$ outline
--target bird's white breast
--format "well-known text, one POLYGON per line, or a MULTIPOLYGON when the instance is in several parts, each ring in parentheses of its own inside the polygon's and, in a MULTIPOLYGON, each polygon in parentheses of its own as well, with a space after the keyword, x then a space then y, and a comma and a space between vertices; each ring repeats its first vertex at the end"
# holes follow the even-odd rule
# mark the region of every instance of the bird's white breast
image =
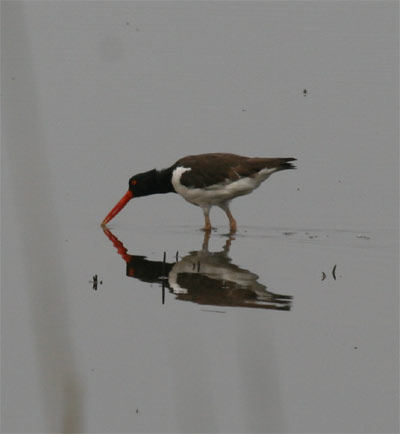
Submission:
POLYGON ((187 187, 181 184, 180 179, 185 172, 192 170, 191 168, 180 166, 173 170, 172 183, 176 192, 189 202, 202 207, 216 205, 229 201, 233 198, 251 193, 256 188, 273 173, 277 169, 263 169, 258 173, 251 177, 244 177, 234 181, 228 179, 223 183, 213 185, 202 188, 193 188, 187 187))

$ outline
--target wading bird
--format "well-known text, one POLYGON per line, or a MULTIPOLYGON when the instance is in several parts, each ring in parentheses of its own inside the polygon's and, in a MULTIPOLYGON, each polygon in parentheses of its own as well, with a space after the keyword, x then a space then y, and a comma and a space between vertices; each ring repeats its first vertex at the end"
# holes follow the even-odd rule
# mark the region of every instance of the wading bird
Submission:
POLYGON ((131 177, 129 181, 129 189, 104 219, 101 226, 104 226, 117 215, 132 198, 161 193, 177 193, 190 203, 199 207, 203 210, 205 221, 204 230, 209 232, 212 228, 209 214, 211 207, 218 206, 225 212, 229 220, 231 232, 236 232, 237 224, 230 211, 229 205, 232 199, 251 193, 256 188, 274 172, 296 168, 291 162, 297 160, 293 158, 268 158, 248 157, 225 153, 210 153, 188 156, 180 159, 168 168, 160 170, 154 169, 131 177))

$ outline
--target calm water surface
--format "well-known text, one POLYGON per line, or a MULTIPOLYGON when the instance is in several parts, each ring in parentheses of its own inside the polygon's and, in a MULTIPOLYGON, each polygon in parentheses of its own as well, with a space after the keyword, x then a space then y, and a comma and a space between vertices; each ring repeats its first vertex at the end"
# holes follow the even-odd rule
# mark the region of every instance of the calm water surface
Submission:
POLYGON ((2 379, 9 424, 24 426, 18 411, 29 402, 31 411, 46 418, 45 426, 66 426, 78 432, 297 432, 303 431, 324 432, 326 426, 335 426, 338 431, 347 432, 349 428, 376 431, 396 414, 396 343, 393 331, 396 325, 394 239, 390 231, 347 231, 257 227, 243 227, 237 235, 229 237, 221 226, 208 240, 196 227, 116 225, 105 232, 98 226, 65 227, 53 238, 47 233, 32 236, 23 249, 6 257, 6 270, 19 285, 3 292, 4 321, 3 344, 8 351, 3 360, 3 368, 8 376, 2 379), (93 276, 97 276, 97 289, 93 284, 93 276))

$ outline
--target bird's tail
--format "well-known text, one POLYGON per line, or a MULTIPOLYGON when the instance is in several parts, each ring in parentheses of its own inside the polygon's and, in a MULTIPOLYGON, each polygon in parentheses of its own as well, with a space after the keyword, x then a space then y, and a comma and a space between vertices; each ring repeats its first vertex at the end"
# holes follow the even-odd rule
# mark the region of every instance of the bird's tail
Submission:
POLYGON ((295 158, 280 158, 276 167, 276 171, 286 170, 291 169, 296 169, 297 167, 292 162, 298 160, 295 158))

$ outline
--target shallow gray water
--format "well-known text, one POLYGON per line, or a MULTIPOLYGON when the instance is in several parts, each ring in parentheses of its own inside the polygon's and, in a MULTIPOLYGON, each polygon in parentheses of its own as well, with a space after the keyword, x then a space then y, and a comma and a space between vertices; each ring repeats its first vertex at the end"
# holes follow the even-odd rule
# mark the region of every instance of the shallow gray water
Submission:
POLYGON ((397 3, 339 2, 167 3, 113 2, 2 2, 2 87, 3 99, 2 198, 2 277, 1 388, 2 432, 266 432, 398 432, 398 80, 397 3), (232 209, 240 227, 237 234, 229 236, 224 214, 216 210, 211 216, 216 229, 208 240, 199 229, 203 222, 202 212, 173 194, 133 200, 104 232, 98 224, 126 190, 128 178, 136 172, 167 166, 183 155, 216 150, 269 157, 298 157, 298 170, 274 175, 252 195, 234 200, 232 209))

